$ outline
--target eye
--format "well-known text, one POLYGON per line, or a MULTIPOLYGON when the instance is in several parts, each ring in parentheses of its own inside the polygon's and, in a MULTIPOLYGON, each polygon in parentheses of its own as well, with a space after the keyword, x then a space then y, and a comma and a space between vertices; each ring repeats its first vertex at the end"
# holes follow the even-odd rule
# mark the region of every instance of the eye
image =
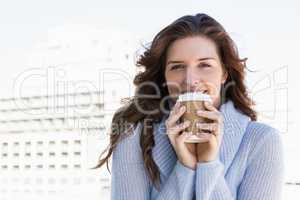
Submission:
POLYGON ((207 68, 211 67, 211 65, 206 63, 202 63, 198 66, 202 67, 207 68))
POLYGON ((171 70, 179 69, 185 67, 182 65, 173 65, 171 68, 171 70))

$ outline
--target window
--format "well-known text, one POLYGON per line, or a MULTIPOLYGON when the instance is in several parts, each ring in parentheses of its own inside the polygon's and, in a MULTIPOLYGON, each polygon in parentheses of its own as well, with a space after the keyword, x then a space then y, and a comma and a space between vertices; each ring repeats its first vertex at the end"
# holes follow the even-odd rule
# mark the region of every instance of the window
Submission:
POLYGON ((13 165, 13 169, 19 169, 19 165, 13 165))
POLYGON ((50 170, 51 169, 55 169, 55 165, 53 164, 52 164, 48 166, 50 170))
POLYGON ((62 154, 61 152, 62 156, 68 156, 68 152, 62 152, 62 154))
POLYGON ((43 167, 44 166, 40 164, 35 167, 38 169, 42 169, 43 167))
POLYGON ((8 156, 8 154, 6 153, 2 153, 2 157, 4 158, 8 156))
POLYGON ((74 140, 74 143, 78 145, 82 144, 81 143, 81 141, 79 140, 74 140))
POLYGON ((26 169, 30 169, 31 167, 31 165, 25 165, 24 168, 26 169))
POLYGON ((82 167, 81 166, 80 164, 76 164, 75 163, 74 168, 78 169, 82 167))
POLYGON ((55 152, 49 152, 49 155, 50 157, 55 156, 55 152))
POLYGON ((43 156, 43 153, 41 152, 37 152, 37 154, 39 157, 43 156))
POLYGON ((68 165, 66 164, 64 164, 62 165, 61 166, 62 169, 67 169, 68 167, 68 165))
POLYGON ((68 143, 68 141, 66 140, 62 140, 61 143, 65 145, 69 144, 68 143))
POLYGON ((3 165, 2 164, 1 169, 7 169, 9 167, 7 165, 3 165))

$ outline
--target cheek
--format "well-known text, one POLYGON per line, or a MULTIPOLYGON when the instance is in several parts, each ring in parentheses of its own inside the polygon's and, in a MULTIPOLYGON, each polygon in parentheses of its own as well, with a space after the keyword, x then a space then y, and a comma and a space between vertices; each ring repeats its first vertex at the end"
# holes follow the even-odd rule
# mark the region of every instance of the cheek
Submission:
POLYGON ((168 83, 167 81, 167 86, 169 94, 177 94, 181 93, 182 89, 181 88, 181 84, 179 82, 169 81, 168 83))
POLYGON ((165 79, 168 81, 172 81, 176 82, 180 81, 183 77, 183 74, 179 72, 175 73, 177 72, 166 72, 165 75, 165 79))
POLYGON ((169 93, 175 93, 180 92, 181 88, 181 85, 183 81, 183 78, 184 76, 178 74, 170 73, 165 73, 165 78, 168 90, 169 90, 169 93))
POLYGON ((216 75, 216 74, 213 75, 205 77, 205 80, 203 80, 207 85, 209 92, 209 93, 213 99, 218 99, 220 95, 222 82, 222 78, 220 74, 216 75))

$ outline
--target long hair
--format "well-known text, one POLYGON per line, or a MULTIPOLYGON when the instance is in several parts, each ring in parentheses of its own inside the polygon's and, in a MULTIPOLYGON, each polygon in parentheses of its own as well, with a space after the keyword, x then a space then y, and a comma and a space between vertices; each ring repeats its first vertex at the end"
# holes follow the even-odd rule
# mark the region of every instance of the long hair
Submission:
POLYGON ((202 36, 210 39, 216 44, 218 53, 224 68, 228 75, 223 87, 224 94, 220 97, 233 101, 235 107, 253 120, 257 120, 257 114, 251 107, 255 104, 250 98, 244 82, 246 65, 246 58, 240 59, 236 45, 224 28, 214 19, 206 14, 200 13, 201 14, 183 16, 161 30, 154 38, 148 47, 146 47, 144 52, 137 61, 136 66, 142 69, 134 78, 134 84, 136 88, 134 96, 128 99, 127 103, 116 111, 112 120, 112 124, 118 128, 110 130, 110 142, 108 146, 100 156, 98 164, 95 168, 100 168, 105 162, 109 171, 108 161, 120 139, 124 138, 128 133, 130 134, 139 121, 142 123, 142 133, 140 139, 140 146, 146 171, 151 181, 157 189, 160 185, 160 172, 152 156, 152 148, 155 146, 152 126, 154 122, 159 122, 162 118, 163 114, 163 109, 170 111, 170 108, 166 101, 162 103, 163 98, 170 94, 165 86, 166 83, 164 75, 166 55, 169 46, 176 40, 193 36, 202 36), (142 86, 147 82, 153 82, 159 90, 161 96, 157 96, 157 90, 152 87, 142 86), (131 124, 128 129, 124 128, 124 124, 131 124), (143 112, 140 110, 147 111, 156 110, 156 112, 143 112), (147 95, 153 96, 147 99, 147 95), (106 156, 102 157, 106 152, 106 156))

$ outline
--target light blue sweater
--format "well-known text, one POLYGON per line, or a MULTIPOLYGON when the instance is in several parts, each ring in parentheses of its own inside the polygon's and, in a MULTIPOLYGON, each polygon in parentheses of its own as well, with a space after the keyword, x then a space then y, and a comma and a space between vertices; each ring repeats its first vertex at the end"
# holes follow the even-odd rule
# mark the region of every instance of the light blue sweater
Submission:
POLYGON ((175 152, 165 132, 165 123, 166 116, 158 123, 154 123, 154 132, 155 146, 153 149, 153 157, 160 170, 162 183, 160 191, 157 191, 151 183, 144 166, 139 142, 141 131, 141 123, 139 122, 132 134, 121 141, 117 146, 112 157, 111 200, 190 200, 194 199, 199 200, 231 200, 235 199, 244 200, 279 200, 282 196, 282 191, 284 171, 283 156, 283 146, 281 136, 277 130, 267 125, 253 121, 247 116, 235 109, 232 102, 230 101, 222 105, 220 109, 224 119, 224 133, 218 156, 214 161, 203 163, 198 163, 195 171, 182 165, 178 160, 175 152))

